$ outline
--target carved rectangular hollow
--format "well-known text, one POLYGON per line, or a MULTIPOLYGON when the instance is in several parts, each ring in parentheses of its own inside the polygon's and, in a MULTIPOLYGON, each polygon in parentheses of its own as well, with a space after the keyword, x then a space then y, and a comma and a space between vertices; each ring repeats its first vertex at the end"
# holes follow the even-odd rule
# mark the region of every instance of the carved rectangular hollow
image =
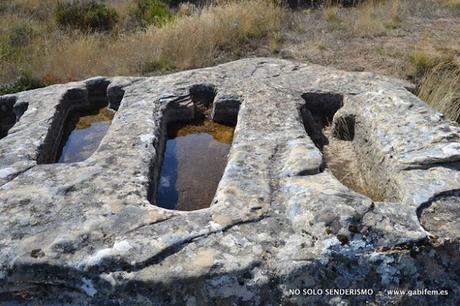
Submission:
POLYGON ((356 119, 354 115, 350 114, 337 114, 343 105, 343 96, 338 94, 330 93, 307 93, 301 96, 306 101, 301 110, 301 116, 306 131, 316 146, 320 149, 323 154, 323 168, 329 169, 334 176, 344 185, 351 189, 368 197, 375 201, 384 201, 386 197, 386 190, 381 186, 374 184, 368 179, 369 175, 375 176, 375 173, 369 173, 372 167, 369 163, 373 162, 372 156, 368 156, 367 148, 359 147, 353 140, 355 139, 356 119))
POLYGON ((114 115, 114 111, 108 106, 107 89, 109 82, 105 80, 100 81, 87 84, 86 88, 76 88, 68 90, 58 105, 52 122, 39 155, 38 164, 57 163, 68 163, 84 161, 88 158, 95 152, 106 133, 110 125, 114 115))
POLYGON ((206 208, 210 206, 227 163, 227 156, 232 143, 234 128, 237 122, 240 100, 236 97, 223 96, 216 98, 216 90, 210 85, 197 85, 190 88, 190 95, 189 100, 170 104, 165 114, 162 126, 160 146, 160 155, 153 169, 151 192, 149 196, 150 202, 162 208, 187 211, 206 208))

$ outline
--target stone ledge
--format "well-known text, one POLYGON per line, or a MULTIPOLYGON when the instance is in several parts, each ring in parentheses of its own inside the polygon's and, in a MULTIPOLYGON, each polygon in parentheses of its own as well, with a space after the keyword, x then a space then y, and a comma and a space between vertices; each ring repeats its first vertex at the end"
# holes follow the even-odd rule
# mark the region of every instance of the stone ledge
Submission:
MULTIPOLYGON (((212 67, 149 78, 100 77, 85 81, 53 86, 10 96, 15 105, 27 102, 28 108, 0 144, 0 301, 21 301, 17 293, 26 290, 37 293, 36 299, 44 304, 60 301, 72 304, 116 303, 135 305, 152 304, 199 305, 204 303, 283 304, 340 303, 331 296, 298 297, 286 294, 289 288, 333 288, 348 287, 382 289, 405 287, 449 288, 448 298, 432 297, 429 304, 459 304, 458 244, 458 193, 460 182, 458 167, 460 128, 444 119, 407 90, 411 85, 405 82, 367 73, 353 73, 270 58, 253 58, 212 67), (173 116, 186 116, 190 96, 196 86, 210 84, 215 88, 214 113, 235 111, 235 102, 220 109, 217 105, 237 96, 240 102, 236 130, 227 166, 210 208, 192 212, 167 211, 151 204, 148 199, 153 173, 160 166, 167 110, 184 108, 173 116), (310 106, 311 117, 305 116, 306 96, 315 99, 320 96, 324 99, 313 101, 316 109, 334 109, 327 115, 335 125, 341 116, 352 115, 355 121, 352 145, 370 182, 385 190, 388 201, 377 202, 344 186, 324 165, 321 150, 308 135, 305 127, 319 116, 310 106), (118 111, 98 150, 86 161, 70 164, 41 164, 40 155, 60 137, 56 133, 70 107, 92 102, 87 93, 106 94, 110 106, 118 111), (449 223, 438 229, 436 218, 449 223), (344 97, 339 106, 331 97, 344 97)), ((341 302, 354 304, 369 301, 377 303, 404 302, 404 297, 343 296, 341 302)))

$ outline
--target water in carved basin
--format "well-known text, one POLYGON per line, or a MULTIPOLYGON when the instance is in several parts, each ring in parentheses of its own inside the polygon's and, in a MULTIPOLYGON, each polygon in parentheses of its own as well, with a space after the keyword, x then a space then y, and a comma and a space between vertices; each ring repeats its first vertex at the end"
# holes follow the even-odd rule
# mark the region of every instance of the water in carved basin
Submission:
POLYGON ((207 120, 190 124, 179 124, 168 127, 168 135, 157 193, 157 205, 164 208, 188 211, 209 207, 213 198, 227 162, 227 155, 231 145, 234 128, 218 124, 212 121, 207 120))
POLYGON ((67 136, 65 143, 59 156, 58 163, 69 163, 83 161, 92 155, 96 150, 109 127, 114 114, 109 108, 102 108, 95 112, 76 115, 72 118, 69 121, 66 134, 67 136))

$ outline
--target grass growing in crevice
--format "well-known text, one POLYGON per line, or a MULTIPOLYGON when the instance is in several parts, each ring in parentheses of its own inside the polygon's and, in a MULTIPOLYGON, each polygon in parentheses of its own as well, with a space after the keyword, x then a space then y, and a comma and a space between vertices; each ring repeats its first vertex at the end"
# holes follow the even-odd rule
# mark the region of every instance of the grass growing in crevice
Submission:
POLYGON ((419 48, 407 55, 409 61, 408 68, 417 86, 417 95, 423 100, 436 110, 442 113, 448 118, 456 122, 460 122, 460 67, 455 58, 455 54, 447 51, 442 52, 430 50, 423 48, 419 48))
POLYGON ((420 79, 433 68, 439 64, 445 62, 449 62, 450 60, 447 55, 443 54, 441 55, 437 53, 432 51, 428 51, 422 48, 418 48, 408 54, 408 59, 411 66, 408 68, 412 70, 411 73, 417 82, 420 79))
POLYGON ((425 101, 435 109, 443 113, 450 119, 460 123, 460 67, 451 61, 439 63, 432 68, 428 70, 422 78, 417 93, 420 98, 425 101))

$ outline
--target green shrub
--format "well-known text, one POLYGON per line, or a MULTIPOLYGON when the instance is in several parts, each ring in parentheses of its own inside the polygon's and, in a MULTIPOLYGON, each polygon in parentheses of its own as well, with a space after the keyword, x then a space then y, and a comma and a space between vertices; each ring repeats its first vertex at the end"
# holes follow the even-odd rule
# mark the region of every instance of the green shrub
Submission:
POLYGON ((112 29, 118 21, 119 17, 115 9, 103 3, 99 3, 94 1, 76 1, 69 3, 58 3, 54 12, 57 24, 61 27, 68 28, 79 29, 85 31, 107 31, 112 29))
POLYGON ((15 83, 8 85, 0 87, 0 95, 10 94, 27 90, 35 89, 37 88, 44 87, 45 85, 42 81, 32 76, 32 74, 28 73, 22 73, 18 78, 15 83))
POLYGON ((172 16, 168 9, 166 5, 158 0, 137 0, 137 4, 135 12, 135 15, 141 26, 144 27, 153 24, 157 26, 161 26, 169 20, 170 20, 172 16))

